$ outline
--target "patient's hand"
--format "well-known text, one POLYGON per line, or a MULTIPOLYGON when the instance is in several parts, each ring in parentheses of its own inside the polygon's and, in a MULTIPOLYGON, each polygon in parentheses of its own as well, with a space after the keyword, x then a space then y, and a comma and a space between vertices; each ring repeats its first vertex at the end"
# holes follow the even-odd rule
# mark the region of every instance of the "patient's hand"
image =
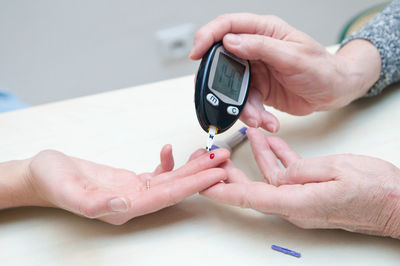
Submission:
POLYGON ((113 224, 122 224, 134 217, 150 213, 175 204, 189 196, 205 189, 225 179, 226 175, 224 169, 214 168, 229 158, 229 153, 225 150, 215 151, 215 159, 210 159, 208 154, 195 153, 185 165, 173 171, 174 164, 171 145, 165 145, 160 153, 161 163, 153 173, 136 174, 128 170, 118 169, 71 157, 59 152, 50 150, 41 152, 30 159, 24 179, 25 189, 21 190, 30 195, 30 200, 19 205, 34 205, 61 208, 89 218, 95 218, 113 224))

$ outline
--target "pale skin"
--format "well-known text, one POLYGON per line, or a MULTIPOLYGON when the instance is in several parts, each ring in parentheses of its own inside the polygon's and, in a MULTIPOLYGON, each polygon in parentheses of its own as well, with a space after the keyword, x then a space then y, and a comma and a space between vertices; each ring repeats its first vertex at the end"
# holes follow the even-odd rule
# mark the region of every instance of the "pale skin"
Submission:
MULTIPOLYGON (((220 149, 216 151, 213 161, 205 151, 197 151, 185 165, 174 171, 171 148, 168 144, 161 152, 161 163, 153 173, 137 174, 127 170, 117 169, 71 157, 56 151, 46 151, 26 160, 0 163, 0 209, 23 206, 36 206, 62 208, 78 215, 101 220, 113 224, 122 224, 135 217, 156 211, 174 204, 199 191, 209 197, 222 202, 252 208, 268 214, 278 215, 303 228, 341 228, 346 230, 399 238, 400 170, 390 163, 374 158, 355 155, 335 155, 311 159, 302 159, 277 137, 266 137, 256 129, 249 129, 248 134, 256 160, 267 182, 253 182, 229 161, 229 152, 220 149), (276 156, 286 168, 281 169, 276 161, 276 156), (148 179, 151 187, 147 189, 148 179)), ((279 121, 265 110, 263 103, 295 115, 305 115, 315 111, 339 108, 364 95, 379 77, 380 67, 380 57, 375 47, 367 41, 357 40, 351 42, 334 55, 328 54, 323 47, 303 33, 298 31, 276 17, 245 14, 224 15, 203 27, 196 35, 194 48, 191 54, 191 59, 199 59, 214 42, 222 40, 227 49, 240 57, 251 60, 252 70, 251 93, 241 119, 250 126, 264 128, 272 132, 279 131, 279 121)))
POLYGON ((214 152, 216 157, 211 160, 208 154, 204 154, 200 151, 194 153, 186 164, 176 170, 172 170, 174 166, 171 145, 165 145, 160 154, 160 165, 151 173, 137 174, 131 171, 109 167, 69 156, 59 152, 50 150, 41 152, 35 156, 26 160, 5 162, 0 164, 0 209, 24 206, 35 206, 61 208, 81 216, 100 220, 117 225, 123 224, 135 217, 154 212, 163 208, 176 204, 187 197, 205 189, 225 179, 226 175, 225 169, 215 168, 229 158, 229 152, 222 149, 214 152))
POLYGON ((244 13, 223 15, 199 29, 194 38, 194 45, 190 55, 191 59, 197 60, 201 58, 213 43, 222 40, 225 48, 239 57, 250 60, 251 64, 251 77, 249 98, 240 118, 245 123, 251 127, 261 127, 271 132, 277 132, 279 128, 279 122, 273 115, 265 110, 264 104, 294 115, 305 115, 317 111, 339 108, 364 95, 379 77, 380 69, 380 56, 376 48, 366 40, 356 40, 351 42, 334 55, 329 54, 324 47, 304 33, 297 30, 276 16, 262 16, 244 13))
MULTIPOLYGON (((254 128, 247 131, 256 161, 265 178, 265 182, 253 182, 229 161, 221 166, 228 174, 227 180, 206 190, 202 194, 216 200, 230 204, 255 209, 264 213, 278 215, 303 228, 340 228, 344 230, 400 238, 400 171, 396 166, 376 158, 358 155, 333 155, 319 158, 303 159, 289 148, 284 141, 276 137, 266 137, 262 133, 254 128), (277 157, 286 168, 281 169, 277 163, 277 157)), ((250 60, 252 73, 249 97, 240 119, 252 128, 261 127, 271 132, 278 132, 280 123, 273 115, 265 110, 264 104, 294 115, 306 115, 316 111, 329 110, 342 107, 363 96, 379 78, 381 67, 380 54, 373 44, 365 40, 353 40, 343 47, 334 55, 328 53, 322 45, 277 17, 241 13, 223 15, 200 28, 196 34, 190 58, 195 60, 200 59, 213 43, 222 40, 225 48, 236 56, 250 60)))
POLYGON ((247 132, 255 159, 265 178, 265 182, 254 182, 248 177, 229 160, 220 166, 226 170, 228 176, 224 183, 219 183, 205 190, 202 194, 217 201, 246 208, 251 208, 267 214, 277 215, 302 228, 338 228, 350 231, 383 236, 400 237, 400 169, 385 161, 375 158, 365 156, 348 154, 334 155, 324 157, 303 159, 296 153, 281 139, 275 136, 265 136, 259 129, 249 128, 247 132), (279 167, 278 159, 282 162, 284 168, 279 167))

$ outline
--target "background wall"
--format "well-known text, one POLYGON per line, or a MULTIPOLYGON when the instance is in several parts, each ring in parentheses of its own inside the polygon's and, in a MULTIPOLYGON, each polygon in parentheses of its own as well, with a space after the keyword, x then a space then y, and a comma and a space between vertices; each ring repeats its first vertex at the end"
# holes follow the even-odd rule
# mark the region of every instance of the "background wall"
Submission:
POLYGON ((162 1, 110 0, 0 0, 0 88, 6 88, 18 95, 26 102, 32 105, 111 90, 190 74, 196 71, 199 62, 191 62, 187 59, 163 61, 157 47, 156 32, 188 23, 194 24, 194 30, 221 14, 232 12, 250 12, 260 14, 272 14, 280 16, 294 26, 310 35, 324 45, 334 44, 343 26, 355 15, 366 8, 382 2, 377 0, 343 0, 329 1, 307 0, 298 1, 294 0, 226 0, 222 1, 210 0, 193 1, 177 0, 162 1))

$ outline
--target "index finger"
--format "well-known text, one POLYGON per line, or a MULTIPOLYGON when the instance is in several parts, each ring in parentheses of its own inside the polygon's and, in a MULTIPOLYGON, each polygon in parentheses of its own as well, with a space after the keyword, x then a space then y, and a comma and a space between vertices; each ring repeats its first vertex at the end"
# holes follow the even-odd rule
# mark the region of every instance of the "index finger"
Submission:
POLYGON ((183 178, 197 173, 204 170, 212 168, 217 167, 222 163, 229 159, 230 153, 225 149, 220 148, 212 151, 215 154, 212 160, 210 156, 210 153, 206 152, 198 157, 189 161, 184 165, 177 169, 171 172, 167 172, 159 175, 151 180, 153 186, 167 182, 183 178))
POLYGON ((172 172, 171 175, 175 177, 179 177, 191 175, 203 170, 219 166, 222 163, 229 159, 230 155, 229 151, 225 149, 221 148, 220 149, 216 149, 209 153, 204 154, 193 160, 189 161, 184 165, 172 172), (210 157, 210 153, 214 153, 214 157, 210 157))
POLYGON ((256 33, 262 21, 261 16, 245 13, 238 13, 232 14, 222 15, 218 17, 199 29, 196 34, 194 38, 194 47, 189 57, 194 60, 200 59, 213 44, 223 39, 224 35, 228 33, 256 33))
POLYGON ((259 34, 273 37, 276 25, 283 22, 283 21, 276 17, 272 16, 264 16, 247 13, 236 13, 232 14, 221 15, 198 30, 194 38, 194 46, 189 57, 194 60, 200 59, 213 44, 223 39, 224 36, 228 33, 236 33, 259 34))
POLYGON ((257 129, 249 128, 246 133, 250 142, 253 153, 257 164, 263 174, 265 178, 270 184, 277 185, 279 180, 278 179, 280 172, 281 174, 281 169, 278 163, 275 154, 271 150, 267 141, 266 137, 263 132, 257 129))

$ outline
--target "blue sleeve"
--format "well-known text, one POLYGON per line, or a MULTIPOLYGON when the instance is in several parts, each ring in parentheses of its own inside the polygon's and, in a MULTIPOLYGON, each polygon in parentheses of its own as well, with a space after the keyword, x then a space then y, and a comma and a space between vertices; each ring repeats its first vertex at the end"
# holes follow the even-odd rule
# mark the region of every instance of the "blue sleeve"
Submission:
POLYGON ((0 112, 4 112, 14 110, 23 108, 27 107, 25 104, 20 101, 17 97, 10 93, 4 91, 0 91, 0 112))

